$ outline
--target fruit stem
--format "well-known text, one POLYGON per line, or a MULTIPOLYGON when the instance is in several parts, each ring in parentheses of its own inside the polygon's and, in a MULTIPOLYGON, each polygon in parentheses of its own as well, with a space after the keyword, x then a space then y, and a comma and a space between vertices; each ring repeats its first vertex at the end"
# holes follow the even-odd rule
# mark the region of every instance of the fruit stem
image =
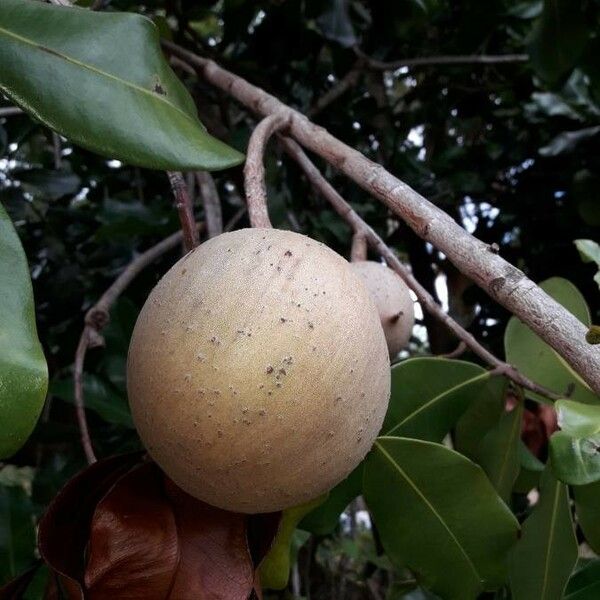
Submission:
POLYGON ((264 154, 266 146, 270 138, 275 132, 288 128, 290 116, 276 113, 263 119, 254 130, 249 141, 244 169, 244 184, 251 226, 259 228, 273 228, 268 213, 266 182, 265 181, 264 154))
POLYGON ((351 262, 358 262, 367 260, 367 239, 363 231, 356 230, 352 237, 351 258, 351 262))

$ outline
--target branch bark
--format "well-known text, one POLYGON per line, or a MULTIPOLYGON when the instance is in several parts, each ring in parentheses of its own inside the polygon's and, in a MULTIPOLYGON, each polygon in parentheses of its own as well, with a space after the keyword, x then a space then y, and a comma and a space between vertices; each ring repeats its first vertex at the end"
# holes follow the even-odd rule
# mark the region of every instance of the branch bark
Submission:
POLYGON ((275 113, 266 117, 258 125, 254 130, 249 141, 244 169, 244 182, 246 198, 250 220, 252 227, 272 228, 268 213, 264 161, 264 154, 266 146, 270 138, 276 131, 280 131, 287 126, 289 118, 275 113))
POLYGON ((482 55, 448 55, 424 57, 406 58, 388 62, 375 59, 369 56, 356 46, 353 49, 355 53, 364 63, 366 67, 376 70, 385 70, 392 71, 404 67, 438 65, 484 64, 518 63, 525 62, 530 58, 527 54, 482 55))
MULTIPOLYGON (((93 449, 86 417, 83 386, 83 376, 85 357, 88 349, 105 345, 101 332, 110 321, 109 313, 111 306, 140 272, 159 257, 177 246, 183 239, 183 231, 178 231, 144 252, 131 262, 103 294, 93 307, 88 310, 85 317, 85 325, 80 338, 75 357, 74 368, 74 391, 76 415, 80 432, 81 441, 88 464, 93 464, 97 460, 93 449)), ((201 224, 197 230, 202 228, 201 224)))
POLYGON ((165 47, 194 65, 207 81, 231 95, 244 105, 262 116, 277 114, 287 117, 289 134, 303 145, 329 162, 382 202, 409 225, 421 237, 442 251, 455 266, 489 294, 495 300, 523 321, 571 365, 596 393, 600 394, 600 346, 591 346, 585 341, 586 328, 580 321, 544 292, 521 271, 502 258, 487 245, 470 235, 449 216, 382 167, 328 133, 325 129, 310 122, 307 118, 259 88, 217 65, 214 61, 202 58, 170 42, 164 42, 165 47))
POLYGON ((513 367, 500 360, 480 344, 473 335, 468 332, 442 309, 436 301, 370 226, 364 221, 328 182, 296 142, 282 136, 281 141, 287 153, 296 160, 311 184, 332 206, 336 211, 354 230, 354 240, 361 236, 385 259, 389 267, 393 269, 415 293, 423 308, 432 314, 450 330, 459 340, 493 368, 496 373, 504 375, 519 385, 553 400, 560 399, 560 395, 530 380, 513 367))
POLYGON ((198 245, 199 241, 197 228, 194 217, 192 203, 185 180, 182 174, 178 172, 168 171, 167 173, 174 196, 175 200, 175 207, 177 208, 183 234, 183 240, 185 251, 188 252, 198 245))
POLYGON ((200 196, 204 207, 204 214, 208 238, 215 237, 223 232, 223 224, 221 204, 216 185, 212 175, 206 171, 198 171, 196 174, 196 179, 198 183, 200 196))

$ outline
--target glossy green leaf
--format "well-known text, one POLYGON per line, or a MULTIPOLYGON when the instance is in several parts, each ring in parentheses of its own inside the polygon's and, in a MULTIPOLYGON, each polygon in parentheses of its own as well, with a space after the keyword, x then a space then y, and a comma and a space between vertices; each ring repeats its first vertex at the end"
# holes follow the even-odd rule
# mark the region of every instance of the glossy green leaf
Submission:
POLYGON ((300 523, 299 527, 314 534, 321 535, 326 535, 334 531, 338 524, 341 514, 355 497, 361 494, 362 488, 363 472, 364 464, 361 462, 356 469, 354 469, 350 475, 331 490, 328 495, 325 501, 305 516, 300 523))
POLYGON ((510 581, 513 600, 560 600, 570 575, 577 560, 578 549, 571 517, 567 487, 554 478, 551 469, 546 468, 542 477, 539 502, 523 525, 522 536, 510 556, 510 581))
POLYGON ((574 243, 583 261, 587 263, 594 262, 600 267, 600 245, 592 240, 586 239, 576 239, 574 243))
MULTIPOLYGON (((95 375, 86 373, 83 379, 83 385, 86 408, 95 411, 107 422, 133 428, 133 424, 128 403, 125 396, 121 395, 107 382, 95 375)), ((72 378, 53 382, 50 390, 52 394, 70 403, 74 403, 74 392, 72 378)))
POLYGON ((326 496, 320 497, 302 505, 290 508, 283 511, 279 528, 269 551, 260 565, 259 569, 261 585, 265 588, 274 589, 283 589, 288 583, 291 562, 290 558, 294 533, 301 519, 325 500, 326 496))
POLYGON ((520 456, 519 449, 522 417, 523 413, 523 404, 519 403, 513 410, 502 415, 497 425, 486 434, 482 440, 478 452, 478 461, 503 500, 507 503, 510 498, 513 487, 520 470, 520 456))
POLYGON ((32 288, 27 260, 19 239, 4 208, 0 204, 0 424, 0 459, 10 456, 19 449, 31 433, 36 423, 44 403, 48 381, 47 367, 42 348, 37 336, 32 288))
POLYGON ((34 561, 35 535, 33 516, 33 510, 31 502, 22 486, 8 486, 0 483, 0 586, 9 581, 32 565, 34 561))
POLYGON ((157 29, 150 20, 135 14, 93 11, 51 5, 31 0, 2 0, 0 7, 0 89, 32 116, 82 146, 103 155, 141 166, 157 169, 222 169, 241 163, 242 155, 209 135, 198 120, 191 96, 169 67, 160 50, 157 29))
POLYGON ((519 441, 519 458, 520 466, 519 473, 513 487, 514 492, 525 494, 539 485, 540 476, 546 465, 538 459, 527 447, 520 439, 519 441))
POLYGON ((491 376, 489 372, 475 364, 463 361, 429 357, 408 359, 392 367, 392 383, 390 400, 382 431, 385 435, 404 436, 440 442, 469 406, 477 401, 484 394, 491 376))
POLYGON ((544 0, 543 11, 535 26, 530 40, 529 49, 531 62, 535 70, 542 78, 551 83, 556 83, 574 67, 584 50, 588 42, 588 30, 583 9, 581 3, 574 3, 570 0, 544 0))
POLYGON ((595 559, 589 561, 571 575, 564 595, 563 600, 597 600, 600 596, 600 559, 595 559))
POLYGON ((506 393, 508 382, 505 377, 491 377, 487 382, 486 386, 481 391, 480 397, 470 406, 459 420, 455 429, 455 449, 473 460, 477 460, 479 453, 480 444, 487 433, 496 426, 504 411, 506 393))
POLYGON ((458 453, 442 445, 414 439, 391 437, 380 437, 366 460, 364 479, 364 495, 379 530, 384 548, 395 567, 407 567, 416 573, 421 584, 448 600, 474 598, 480 591, 500 586, 505 579, 507 553, 516 541, 519 527, 517 521, 498 495, 480 467, 458 453))
POLYGON ((594 406, 568 400, 561 400, 556 402, 558 422, 561 431, 554 433, 550 439, 549 451, 555 476, 562 481, 574 485, 583 485, 595 482, 600 480, 600 406, 594 406))
MULTIPOLYGON (((599 403, 600 399, 556 352, 520 321, 516 317, 512 317, 509 322, 504 337, 506 357, 507 361, 515 366, 529 378, 560 394, 568 395, 572 399, 587 403, 599 403)), ((541 283, 540 287, 574 315, 583 323, 589 327, 590 321, 589 310, 583 296, 568 280, 560 278, 551 278, 541 283)), ((548 401, 530 391, 526 394, 543 402, 548 401)))
POLYGON ((590 547, 598 554, 600 553, 600 482, 581 486, 574 486, 572 489, 574 496, 577 520, 590 547))
POLYGON ((595 263, 599 269, 594 278, 600 288, 600 244, 592 240, 586 239, 579 239, 573 241, 583 261, 587 263, 595 263))

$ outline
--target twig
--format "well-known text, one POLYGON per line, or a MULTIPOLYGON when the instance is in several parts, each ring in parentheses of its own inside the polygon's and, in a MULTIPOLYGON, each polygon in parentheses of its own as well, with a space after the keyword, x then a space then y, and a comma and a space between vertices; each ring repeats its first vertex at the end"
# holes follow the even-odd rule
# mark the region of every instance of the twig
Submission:
POLYGON ((367 261, 367 238, 362 230, 356 230, 353 235, 352 239, 351 254, 351 262, 367 261))
POLYGON ((355 86, 358 80, 365 63, 362 59, 358 59, 354 64, 350 71, 313 104, 307 113, 309 117, 313 117, 343 95, 346 91, 355 86))
POLYGON ((405 282, 415 293, 423 308, 432 314, 440 321, 460 340, 499 374, 503 374, 519 385, 546 397, 556 400, 562 397, 558 394, 543 387, 526 377, 515 368, 501 361, 479 343, 474 336, 467 331, 442 309, 425 288, 421 285, 407 268, 369 225, 364 221, 329 183, 303 151, 297 143, 290 139, 283 137, 281 141, 287 153, 295 159, 312 185, 333 207, 336 211, 352 228, 357 233, 361 234, 380 255, 385 259, 388 264, 405 282))
POLYGON ((4 117, 17 115, 24 114, 24 112, 21 108, 17 107, 3 107, 5 108, 0 108, 0 117, 4 117))
POLYGON ((332 164, 400 216, 417 234, 441 251, 462 272, 488 293, 496 301, 518 317, 564 358, 595 392, 600 394, 600 346, 591 346, 585 341, 586 328, 578 319, 542 290, 521 271, 502 258, 487 245, 471 235, 448 215, 382 167, 328 133, 325 129, 310 122, 307 118, 259 88, 217 65, 214 61, 200 57, 168 41, 164 41, 163 45, 179 56, 197 67, 199 72, 208 82, 231 95, 244 105, 262 116, 277 114, 287 115, 289 119, 289 134, 305 146, 332 164))
POLYGON ((223 225, 221 205, 220 200, 215 182, 211 174, 205 171, 199 171, 195 173, 203 206, 208 239, 214 237, 223 232, 223 225))
POLYGON ((252 227, 267 228, 272 228, 268 213, 267 204, 267 193, 265 179, 265 171, 263 157, 266 145, 271 137, 276 131, 280 131, 288 125, 289 117, 273 114, 262 120, 254 130, 249 141, 244 169, 244 182, 246 198, 250 220, 252 227))
POLYGON ((192 202, 190 198, 185 180, 182 174, 178 172, 168 171, 167 173, 169 180, 175 199, 175 207, 177 208, 183 234, 183 241, 186 252, 191 250, 198 245, 199 241, 197 228, 194 217, 192 202))
POLYGON ((228 223, 223 227, 223 232, 228 232, 233 230, 241 218, 246 214, 247 210, 247 206, 241 206, 232 217, 228 223))
POLYGON ((464 341, 461 340, 455 349, 449 352, 437 356, 450 359, 460 357, 467 349, 467 346, 464 341))
POLYGON ((369 69, 393 71, 403 67, 438 65, 482 64, 519 63, 529 61, 529 56, 525 54, 483 55, 449 55, 407 58, 388 62, 382 61, 372 58, 366 54, 358 47, 354 45, 353 49, 355 53, 364 63, 369 69))
POLYGON ((83 376, 85 356, 89 348, 104 346, 104 340, 100 332, 106 327, 110 320, 109 313, 111 306, 138 274, 147 266, 163 254, 177 246, 183 240, 183 231, 178 231, 136 257, 124 270, 103 294, 94 306, 89 309, 85 317, 85 325, 81 335, 75 356, 74 369, 74 386, 75 408, 83 448, 89 465, 97 461, 90 436, 86 417, 83 387, 83 376))

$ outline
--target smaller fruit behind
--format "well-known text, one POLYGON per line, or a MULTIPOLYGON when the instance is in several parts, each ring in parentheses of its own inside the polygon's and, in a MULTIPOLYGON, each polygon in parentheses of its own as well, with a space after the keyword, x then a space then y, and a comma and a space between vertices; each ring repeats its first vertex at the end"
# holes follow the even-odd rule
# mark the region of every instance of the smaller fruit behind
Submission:
POLYGON ((363 280, 373 299, 377 308, 381 321, 389 351, 391 357, 396 356, 400 350, 406 346, 410 338, 414 323, 414 305, 407 286, 401 278, 393 271, 383 264, 372 261, 358 261, 350 264, 354 271, 363 280))

